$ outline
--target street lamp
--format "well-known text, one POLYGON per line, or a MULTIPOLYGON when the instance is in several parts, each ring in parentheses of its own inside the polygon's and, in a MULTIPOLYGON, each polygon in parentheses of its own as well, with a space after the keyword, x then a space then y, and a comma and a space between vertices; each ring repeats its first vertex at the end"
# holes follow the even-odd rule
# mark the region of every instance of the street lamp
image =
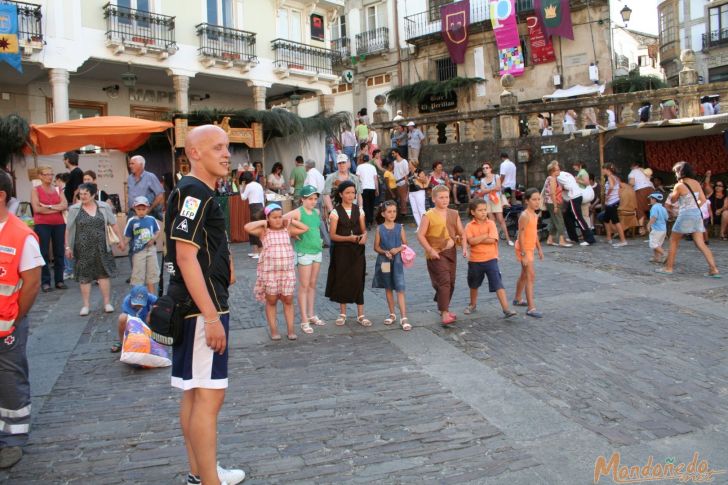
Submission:
POLYGON ((626 28, 630 19, 632 11, 626 4, 620 11, 620 13, 626 28))

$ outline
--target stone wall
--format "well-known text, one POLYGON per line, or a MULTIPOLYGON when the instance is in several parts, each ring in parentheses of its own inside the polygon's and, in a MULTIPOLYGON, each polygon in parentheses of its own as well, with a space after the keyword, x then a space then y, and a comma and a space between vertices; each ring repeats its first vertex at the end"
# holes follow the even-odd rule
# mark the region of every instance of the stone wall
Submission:
MULTIPOLYGON (((552 136, 554 137, 522 138, 515 140, 513 146, 501 149, 497 143, 490 141, 469 142, 452 144, 424 145, 421 151, 420 156, 422 167, 429 171, 434 161, 443 161, 446 171, 450 172, 455 165, 460 165, 466 173, 470 174, 485 161, 491 161, 497 167, 500 162, 500 151, 506 151, 515 163, 517 150, 529 149, 530 153, 530 161, 526 163, 518 163, 518 183, 534 187, 541 187, 546 177, 546 165, 553 160, 559 160, 562 166, 571 169, 570 162, 583 161, 587 166, 587 170, 594 175, 599 175, 599 149, 598 136, 570 138, 566 136, 552 136), (542 145, 556 145, 558 153, 543 154, 541 149, 542 145)), ((619 174, 625 181, 632 161, 644 161, 643 143, 614 137, 605 146, 605 163, 612 162, 617 166, 619 174)))

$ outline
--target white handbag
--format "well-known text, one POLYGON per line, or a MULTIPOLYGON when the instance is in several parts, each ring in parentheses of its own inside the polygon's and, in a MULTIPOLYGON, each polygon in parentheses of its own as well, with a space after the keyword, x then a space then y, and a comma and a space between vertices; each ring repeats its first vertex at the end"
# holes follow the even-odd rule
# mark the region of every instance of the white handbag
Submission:
POLYGON ((582 203, 590 203, 594 200, 595 196, 594 190, 593 190, 592 186, 588 185, 583 189, 582 196, 582 203))

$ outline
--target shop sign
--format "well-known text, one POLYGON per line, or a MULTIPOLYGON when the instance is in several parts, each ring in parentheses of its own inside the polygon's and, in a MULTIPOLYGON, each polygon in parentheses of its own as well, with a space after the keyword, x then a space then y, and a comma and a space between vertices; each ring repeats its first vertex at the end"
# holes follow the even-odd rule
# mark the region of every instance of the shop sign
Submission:
POLYGON ((133 102, 162 103, 176 103, 176 95, 174 91, 167 91, 147 89, 129 89, 129 100, 133 102))
MULTIPOLYGON (((224 130, 228 136, 230 143, 241 143, 246 145, 250 148, 264 148, 263 135, 263 125, 260 123, 252 123, 250 128, 240 128, 230 127, 230 118, 225 116, 220 123, 216 122, 214 124, 224 130)), ((188 120, 183 118, 178 118, 174 120, 175 147, 180 148, 184 147, 187 133, 195 127, 188 125, 188 120)))
POLYGON ((429 113, 445 111, 457 109, 457 96, 454 92, 449 95, 431 95, 419 104, 419 113, 429 113))

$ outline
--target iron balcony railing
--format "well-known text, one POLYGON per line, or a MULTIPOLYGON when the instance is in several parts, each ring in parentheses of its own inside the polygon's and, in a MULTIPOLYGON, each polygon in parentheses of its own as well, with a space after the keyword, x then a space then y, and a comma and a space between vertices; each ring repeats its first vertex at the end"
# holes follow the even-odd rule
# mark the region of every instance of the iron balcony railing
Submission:
POLYGON ((724 29, 716 30, 710 32, 702 35, 703 50, 709 49, 711 47, 724 45, 728 45, 728 28, 724 29))
POLYGON ((361 33, 356 35, 357 53, 358 55, 375 53, 389 50, 389 31, 387 27, 382 27, 361 33))
POLYGON ((300 70, 332 75, 334 74, 332 65, 337 53, 332 50, 312 46, 279 38, 271 41, 271 47, 275 54, 275 66, 279 68, 300 70))
POLYGON ((199 42, 198 54, 226 61, 250 61, 256 58, 256 34, 241 30, 204 23, 195 26, 199 42))
POLYGON ((178 49, 175 39, 175 17, 115 5, 110 2, 103 6, 107 27, 107 39, 124 43, 143 44, 145 47, 173 52, 178 49))
POLYGON ((16 5, 18 17, 18 40, 21 42, 35 42, 42 43, 43 39, 42 24, 42 18, 41 5, 32 4, 18 1, 9 1, 9 3, 16 5))
POLYGON ((335 55, 335 59, 337 62, 341 62, 345 60, 351 56, 350 39, 347 37, 342 37, 331 41, 331 48, 335 55))
MULTIPOLYGON (((422 12, 404 17, 404 22, 406 41, 438 33, 442 31, 439 10, 433 11, 427 11, 422 12)), ((477 24, 490 19, 490 9, 488 0, 471 0, 470 5, 470 25, 477 24)), ((519 14, 528 12, 534 9, 533 4, 534 0, 516 0, 516 10, 519 14)))

